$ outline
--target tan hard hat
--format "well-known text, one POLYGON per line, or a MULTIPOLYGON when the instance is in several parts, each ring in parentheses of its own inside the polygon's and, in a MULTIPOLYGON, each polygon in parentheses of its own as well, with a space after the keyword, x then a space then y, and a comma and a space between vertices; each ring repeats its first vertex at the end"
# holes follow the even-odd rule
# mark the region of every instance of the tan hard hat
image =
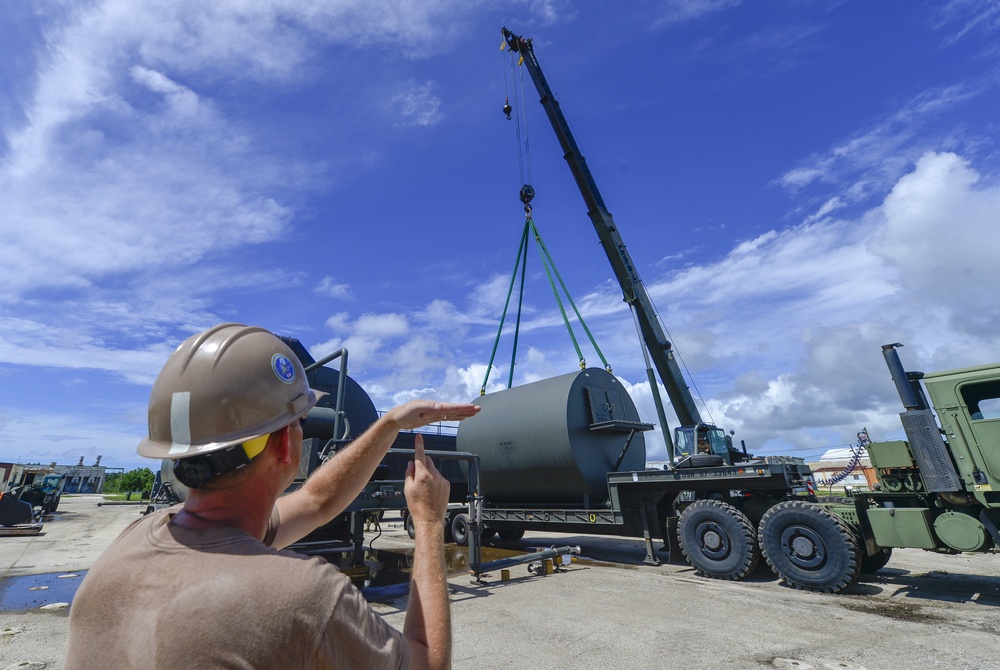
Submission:
POLYGON ((179 459, 221 450, 280 429, 306 414, 318 402, 315 393, 309 388, 302 365, 289 347, 272 333, 262 328, 229 323, 216 326, 186 340, 169 357, 152 388, 148 412, 149 436, 138 443, 138 454, 159 459, 179 459))

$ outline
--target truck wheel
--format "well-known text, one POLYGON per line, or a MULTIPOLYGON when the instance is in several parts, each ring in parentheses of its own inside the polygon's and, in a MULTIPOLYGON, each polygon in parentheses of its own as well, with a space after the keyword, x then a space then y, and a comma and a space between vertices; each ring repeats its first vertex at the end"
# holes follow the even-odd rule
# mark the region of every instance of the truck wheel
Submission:
POLYGON ((892 552, 892 548, 882 548, 879 552, 871 556, 868 556, 861 552, 860 567, 860 573, 865 574, 875 573, 885 566, 891 558, 892 552))
POLYGON ((410 539, 415 539, 415 527, 412 515, 406 514, 405 522, 404 523, 406 531, 410 539))
POLYGON ((469 538, 469 516, 465 513, 459 513, 454 515, 451 524, 451 534, 455 543, 460 546, 467 546, 469 538))
POLYGON ((504 542, 513 542, 522 539, 525 533, 525 529, 506 529, 498 532, 500 540, 504 542))
POLYGON ((716 500, 698 500, 686 507, 680 516, 678 523, 678 536, 680 547, 685 557, 700 575, 718 579, 741 580, 753 571, 760 558, 754 527, 743 513, 729 504, 716 500))
POLYGON ((835 593, 842 591, 855 582, 858 576, 861 562, 857 538, 851 528, 839 517, 823 507, 800 501, 790 501, 776 504, 766 512, 761 521, 759 535, 764 557, 773 570, 789 585, 799 589, 835 593))

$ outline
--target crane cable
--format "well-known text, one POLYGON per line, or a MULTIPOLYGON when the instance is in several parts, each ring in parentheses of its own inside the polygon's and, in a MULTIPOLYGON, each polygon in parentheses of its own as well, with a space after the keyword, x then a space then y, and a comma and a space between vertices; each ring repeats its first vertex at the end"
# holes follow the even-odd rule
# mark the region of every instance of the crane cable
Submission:
POLYGON ((526 98, 524 90, 524 72, 519 66, 515 72, 514 58, 508 58, 503 52, 506 46, 505 40, 501 45, 501 65, 504 75, 505 97, 505 105, 503 110, 509 120, 515 120, 516 147, 520 184, 532 184, 532 177, 526 107, 526 98), (512 107, 511 102, 512 97, 514 102, 512 107), (510 117, 515 112, 515 118, 510 117), (508 78, 508 66, 510 71, 508 78))
MULTIPOLYGON (((484 395, 509 308, 515 282, 520 271, 520 284, 511 360, 508 378, 508 388, 512 387, 523 304, 529 233, 534 237, 545 271, 582 369, 586 368, 586 361, 583 355, 556 285, 557 280, 595 351, 609 373, 613 370, 601 351, 568 290, 550 254, 532 217, 531 201, 535 195, 531 182, 530 147, 528 141, 523 72, 520 68, 520 96, 517 89, 518 77, 511 76, 515 83, 511 87, 507 77, 507 70, 504 66, 505 102, 503 110, 510 121, 512 112, 516 109, 515 131, 518 147, 518 166, 523 185, 519 195, 524 207, 525 220, 514 268, 509 284, 507 297, 480 393, 484 395), (515 104, 511 107, 510 100, 512 92, 515 104), (527 168, 527 181, 525 181, 525 164, 527 168), (523 137, 521 131, 522 119, 524 128, 523 137)), ((510 58, 511 69, 514 67, 514 59, 510 58)), ((502 52, 506 45, 505 40, 500 47, 502 52)))

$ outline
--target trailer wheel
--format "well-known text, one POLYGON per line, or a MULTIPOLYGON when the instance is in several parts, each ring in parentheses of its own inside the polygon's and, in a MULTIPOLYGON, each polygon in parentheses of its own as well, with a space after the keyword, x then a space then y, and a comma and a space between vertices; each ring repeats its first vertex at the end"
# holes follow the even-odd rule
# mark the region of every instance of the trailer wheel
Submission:
POLYGON ((871 556, 868 556, 861 552, 860 567, 860 573, 865 574, 875 573, 885 566, 891 558, 892 552, 892 548, 881 548, 879 552, 871 556))
POLYGON ((753 526, 743 513, 729 504, 716 500, 698 500, 686 507, 680 516, 678 523, 678 536, 680 547, 685 557, 699 575, 718 579, 739 580, 744 578, 754 570, 760 558, 756 535, 753 526))
POLYGON ((852 529, 839 517, 823 507, 800 501, 789 501, 775 505, 766 512, 761 521, 759 534, 762 552, 768 564, 789 585, 799 589, 835 593, 842 591, 855 582, 861 565, 858 541, 852 529))
POLYGON ((411 514, 406 514, 404 525, 407 533, 410 539, 415 539, 415 525, 411 514))
POLYGON ((498 534, 501 541, 506 542, 514 542, 522 539, 525 533, 525 529, 507 529, 498 531, 498 534))
POLYGON ((467 546, 469 538, 469 516, 465 513, 458 513, 452 518, 451 527, 451 534, 455 543, 460 546, 467 546))

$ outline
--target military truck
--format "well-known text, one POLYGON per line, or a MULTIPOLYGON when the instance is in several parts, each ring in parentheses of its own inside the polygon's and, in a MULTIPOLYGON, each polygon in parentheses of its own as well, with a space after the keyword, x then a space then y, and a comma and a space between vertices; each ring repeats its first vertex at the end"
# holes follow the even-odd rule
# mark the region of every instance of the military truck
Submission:
POLYGON ((830 586, 821 590, 840 590, 855 580, 857 573, 875 571, 888 563, 893 548, 917 548, 948 554, 967 552, 997 552, 1000 540, 1000 363, 925 374, 904 371, 895 343, 883 345, 883 354, 905 410, 900 415, 907 440, 872 442, 866 448, 877 477, 876 491, 854 493, 853 504, 813 505, 792 502, 775 505, 764 515, 760 527, 760 543, 764 556, 777 573, 794 586, 810 589, 817 581, 830 586), (836 522, 821 528, 820 515, 836 522))

